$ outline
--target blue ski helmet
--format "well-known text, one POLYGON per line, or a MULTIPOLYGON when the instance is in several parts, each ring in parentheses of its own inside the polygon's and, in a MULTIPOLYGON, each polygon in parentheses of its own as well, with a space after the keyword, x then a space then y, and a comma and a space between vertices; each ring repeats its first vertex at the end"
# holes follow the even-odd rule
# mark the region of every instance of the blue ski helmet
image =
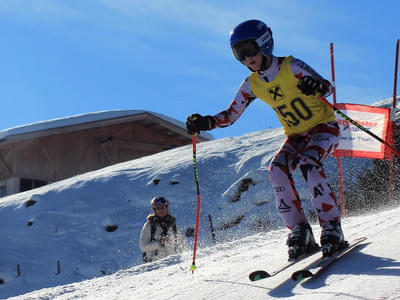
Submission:
POLYGON ((230 36, 230 44, 232 49, 240 42, 248 40, 254 40, 259 47, 263 55, 267 56, 272 54, 274 46, 274 43, 271 30, 263 21, 252 19, 254 20, 248 20, 243 22, 238 25, 231 31, 230 36))

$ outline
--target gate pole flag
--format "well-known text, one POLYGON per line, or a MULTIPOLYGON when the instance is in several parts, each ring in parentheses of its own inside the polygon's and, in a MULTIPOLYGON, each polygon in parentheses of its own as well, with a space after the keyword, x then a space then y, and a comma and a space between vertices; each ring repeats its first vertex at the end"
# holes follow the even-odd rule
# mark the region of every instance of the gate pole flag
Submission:
MULTIPOLYGON (((384 139, 388 139, 388 124, 390 116, 390 109, 356 104, 337 104, 334 106, 321 96, 317 96, 320 100, 330 107, 341 117, 343 121, 338 120, 341 125, 346 127, 341 128, 341 137, 339 145, 335 152, 337 151, 343 156, 374 158, 385 158, 385 146, 389 148, 394 154, 400 157, 400 153, 389 143, 384 139), (362 117, 362 119, 357 122, 342 112, 336 107, 343 107, 348 111, 349 115, 351 110, 355 112, 354 117, 362 117), (359 136, 355 137, 349 136, 346 138, 343 134, 348 128, 352 134, 359 132, 359 136), (366 135, 368 135, 380 142, 382 145, 372 142, 374 141, 366 135), (387 124, 382 124, 378 117, 380 115, 387 124), (372 150, 365 150, 367 145, 372 150)), ((391 138, 389 134, 389 139, 391 138)))
POLYGON ((394 114, 396 107, 396 100, 397 94, 396 90, 397 84, 398 55, 399 49, 399 40, 397 39, 396 45, 395 68, 393 95, 393 105, 392 109, 355 104, 336 104, 336 89, 334 68, 333 43, 330 43, 330 51, 332 78, 332 83, 333 105, 327 101, 324 97, 318 96, 320 100, 333 109, 336 113, 336 119, 340 128, 340 137, 339 144, 333 154, 337 159, 340 194, 342 206, 342 215, 345 216, 345 210, 341 161, 341 156, 380 159, 390 159, 391 163, 390 167, 389 202, 393 199, 394 155, 400 157, 400 153, 396 150, 395 137, 395 125, 394 114), (376 143, 375 139, 381 143, 376 143))

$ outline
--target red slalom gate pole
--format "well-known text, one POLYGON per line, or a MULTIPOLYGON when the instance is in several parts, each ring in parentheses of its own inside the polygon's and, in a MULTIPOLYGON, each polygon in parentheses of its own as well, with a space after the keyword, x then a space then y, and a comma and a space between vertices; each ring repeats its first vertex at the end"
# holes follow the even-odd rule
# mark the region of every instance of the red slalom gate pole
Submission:
POLYGON ((335 77, 334 60, 334 49, 332 41, 330 44, 330 54, 331 66, 332 84, 333 90, 332 88, 333 100, 334 105, 336 105, 336 88, 335 77))
POLYGON ((197 268, 195 264, 197 245, 198 237, 199 225, 200 213, 201 203, 200 192, 199 183, 198 172, 196 156, 196 150, 197 136, 196 134, 192 136, 193 152, 193 164, 195 181, 196 185, 197 197, 197 208, 196 217, 195 236, 194 240, 193 259, 192 264, 190 268, 193 274, 196 269, 197 268))
MULTIPOLYGON (((341 161, 341 157, 339 154, 336 158, 337 160, 338 170, 339 184, 340 196, 342 207, 342 216, 345 217, 346 215, 346 211, 344 197, 343 178, 341 161)), ((334 49, 332 41, 330 44, 330 52, 331 66, 332 84, 333 104, 336 105, 336 86, 335 79, 334 58, 334 49)))
MULTIPOLYGON (((396 107, 397 89, 397 77, 398 67, 399 45, 399 40, 398 38, 396 42, 395 57, 395 64, 394 75, 393 96, 393 103, 392 107, 393 111, 394 111, 396 107)), ((393 200, 394 178, 394 154, 392 153, 390 158, 391 164, 390 170, 389 185, 389 191, 388 200, 390 204, 393 200)), ((395 139, 396 134, 395 133, 396 126, 395 125, 395 120, 391 120, 392 132, 392 136, 393 146, 395 147, 396 144, 395 139)))

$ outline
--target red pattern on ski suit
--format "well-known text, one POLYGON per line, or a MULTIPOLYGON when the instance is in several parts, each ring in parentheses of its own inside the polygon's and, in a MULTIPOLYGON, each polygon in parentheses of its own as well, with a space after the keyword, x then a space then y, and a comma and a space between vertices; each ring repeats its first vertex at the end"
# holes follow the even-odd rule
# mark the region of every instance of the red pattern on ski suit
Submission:
POLYGON ((336 147, 338 143, 339 128, 336 122, 329 122, 331 123, 321 124, 303 134, 289 135, 271 162, 269 172, 269 178, 274 190, 277 208, 287 227, 291 229, 294 225, 308 222, 302 208, 299 196, 294 184, 291 172, 299 167, 306 181, 311 198, 313 208, 315 209, 321 225, 329 221, 339 221, 340 215, 337 205, 337 200, 328 183, 323 170, 322 162, 336 147))

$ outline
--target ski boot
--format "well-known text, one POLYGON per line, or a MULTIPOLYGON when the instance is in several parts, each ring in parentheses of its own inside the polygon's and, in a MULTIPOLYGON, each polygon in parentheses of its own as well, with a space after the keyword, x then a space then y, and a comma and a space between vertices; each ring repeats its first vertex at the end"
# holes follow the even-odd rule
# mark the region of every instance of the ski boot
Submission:
POLYGON ((311 226, 307 223, 302 223, 304 224, 295 225, 292 229, 291 233, 288 234, 287 244, 289 248, 288 252, 289 256, 289 261, 293 261, 303 254, 311 252, 319 248, 319 245, 315 241, 312 230, 311 226))
POLYGON ((330 221, 322 226, 321 240, 321 245, 322 249, 323 257, 331 257, 331 256, 347 247, 348 243, 344 240, 344 236, 342 231, 340 222, 330 221))

